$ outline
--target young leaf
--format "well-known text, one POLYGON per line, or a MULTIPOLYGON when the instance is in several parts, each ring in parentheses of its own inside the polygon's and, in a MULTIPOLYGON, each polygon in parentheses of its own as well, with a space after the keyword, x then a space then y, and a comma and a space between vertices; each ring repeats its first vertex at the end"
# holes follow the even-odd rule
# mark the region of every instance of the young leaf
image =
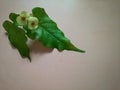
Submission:
POLYGON ((10 13, 9 18, 11 20, 15 23, 16 22, 16 18, 20 15, 14 13, 10 13))
MULTIPOLYGON (((31 61, 30 56, 30 51, 26 43, 27 41, 27 36, 26 38, 25 34, 24 30, 23 30, 20 28, 16 26, 12 23, 9 21, 5 21, 3 24, 3 26, 7 32, 8 33, 8 37, 11 44, 18 49, 18 50, 21 55, 21 56, 26 57, 31 61)), ((15 20, 11 18, 13 21, 15 20)))
POLYGON ((28 30, 30 29, 26 28, 28 32, 27 34, 30 38, 34 39, 38 39, 40 41, 46 46, 50 48, 57 48, 59 50, 70 50, 84 53, 86 51, 82 50, 81 50, 73 45, 68 38, 66 38, 63 32, 58 28, 56 23, 52 20, 48 17, 50 16, 48 16, 43 8, 35 7, 37 8, 33 8, 32 12, 34 16, 38 18, 39 22, 39 27, 37 29, 33 30, 28 30))

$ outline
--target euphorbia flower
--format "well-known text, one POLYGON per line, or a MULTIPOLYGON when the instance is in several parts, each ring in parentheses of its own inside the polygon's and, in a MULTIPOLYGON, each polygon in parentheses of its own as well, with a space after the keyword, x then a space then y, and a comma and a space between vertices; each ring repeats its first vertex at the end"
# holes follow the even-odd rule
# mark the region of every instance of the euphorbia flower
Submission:
POLYGON ((26 25, 27 23, 27 18, 31 17, 30 16, 26 11, 22 11, 18 17, 17 16, 16 20, 19 26, 20 25, 26 25))
POLYGON ((39 23, 37 18, 35 17, 30 16, 28 19, 28 27, 30 30, 38 28, 38 23, 39 23))

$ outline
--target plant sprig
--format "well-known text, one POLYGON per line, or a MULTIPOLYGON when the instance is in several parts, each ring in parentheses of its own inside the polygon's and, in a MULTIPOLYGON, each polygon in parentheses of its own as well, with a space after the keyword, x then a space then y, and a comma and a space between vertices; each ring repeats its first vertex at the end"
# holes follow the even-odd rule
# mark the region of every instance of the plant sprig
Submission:
POLYGON ((71 42, 58 27, 56 23, 47 15, 44 9, 39 7, 36 7, 32 9, 32 14, 27 13, 29 12, 23 11, 19 14, 14 13, 10 13, 9 17, 11 21, 6 20, 6 21, 3 22, 3 26, 5 30, 6 30, 8 34, 8 38, 10 42, 14 47, 18 49, 19 52, 22 57, 27 57, 31 62, 30 54, 30 50, 27 44, 28 37, 33 40, 37 39, 38 40, 43 43, 44 46, 54 49, 55 48, 59 50, 68 50, 75 51, 83 53, 85 53, 85 51, 78 48, 74 46, 71 42))

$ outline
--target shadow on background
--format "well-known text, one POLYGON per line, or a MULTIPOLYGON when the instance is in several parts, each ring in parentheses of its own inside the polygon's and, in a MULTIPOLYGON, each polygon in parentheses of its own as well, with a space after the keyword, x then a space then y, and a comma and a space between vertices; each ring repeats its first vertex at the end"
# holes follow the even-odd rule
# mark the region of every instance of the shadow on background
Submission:
POLYGON ((53 49, 46 47, 40 42, 37 40, 33 40, 35 41, 30 41, 29 44, 30 49, 32 53, 38 53, 42 54, 49 53, 53 51, 53 49))
MULTIPOLYGON (((53 51, 53 49, 44 46, 42 43, 39 41, 38 40, 31 40, 28 42, 28 46, 29 46, 30 52, 31 55, 30 56, 32 58, 32 55, 34 55, 34 54, 39 54, 39 56, 45 55, 44 55, 53 51)), ((10 44, 12 48, 17 50, 17 48, 15 48, 13 45, 10 44)), ((5 35, 8 36, 8 33, 7 32, 5 32, 5 35)), ((22 58, 26 58, 26 57, 21 56, 22 58)), ((19 53, 19 50, 18 53, 19 53)), ((9 41, 9 40, 8 40, 9 41)), ((10 42, 9 43, 10 43, 10 42)))

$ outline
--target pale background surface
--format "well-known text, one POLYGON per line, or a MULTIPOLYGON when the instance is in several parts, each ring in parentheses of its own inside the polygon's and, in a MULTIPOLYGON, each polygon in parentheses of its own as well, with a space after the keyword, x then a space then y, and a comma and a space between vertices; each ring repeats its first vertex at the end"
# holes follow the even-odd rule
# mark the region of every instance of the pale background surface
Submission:
POLYGON ((0 0, 0 90, 120 90, 120 0, 0 0), (65 34, 76 46, 87 51, 85 54, 78 53, 69 51, 59 52, 56 49, 51 52, 47 49, 40 45, 40 46, 35 43, 32 47, 32 51, 31 55, 32 59, 32 63, 29 63, 27 59, 22 59, 16 49, 12 49, 6 36, 5 37, 5 32, 2 26, 2 22, 7 19, 10 12, 14 12, 18 13, 23 10, 31 11, 31 9, 36 6, 44 7, 50 17, 55 21, 65 34))

